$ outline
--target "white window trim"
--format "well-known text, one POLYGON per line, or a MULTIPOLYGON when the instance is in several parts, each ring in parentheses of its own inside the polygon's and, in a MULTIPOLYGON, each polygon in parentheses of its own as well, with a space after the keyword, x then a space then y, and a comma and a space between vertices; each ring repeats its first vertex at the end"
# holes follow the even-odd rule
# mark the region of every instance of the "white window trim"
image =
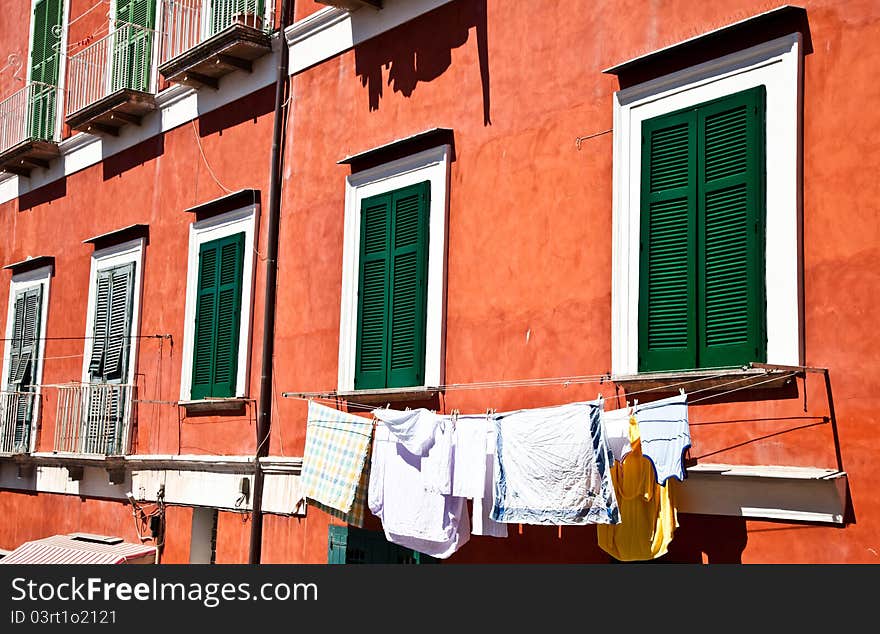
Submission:
POLYGON ((242 275, 242 291, 237 375, 235 397, 242 398, 248 395, 248 382, 250 342, 253 302, 255 238, 259 211, 259 205, 251 205, 192 223, 190 227, 187 276, 185 317, 180 401, 190 401, 193 364, 193 350, 195 334, 195 318, 197 299, 199 251, 203 243, 243 232, 245 236, 242 275))
POLYGON ((144 237, 132 240, 95 251, 91 257, 85 340, 82 370, 82 382, 90 383, 89 368, 94 342, 93 338, 98 272, 129 263, 135 263, 131 321, 128 334, 130 346, 128 366, 124 384, 135 385, 139 339, 135 337, 140 331, 140 310, 143 273, 143 254, 146 241, 144 237))
POLYGON ((800 365, 803 359, 801 282, 800 271, 801 248, 799 227, 802 203, 802 35, 795 33, 741 51, 616 92, 614 96, 614 139, 612 267, 612 373, 615 377, 638 374, 638 329, 641 138, 641 121, 760 85, 766 86, 766 266, 767 363, 800 365))
POLYGON ((36 451, 36 435, 40 413, 43 368, 44 362, 46 327, 48 315, 50 281, 52 274, 52 266, 45 266, 33 270, 13 275, 10 285, 6 325, 1 388, 5 391, 8 383, 11 346, 13 335, 13 325, 16 293, 38 287, 42 287, 40 326, 35 357, 33 384, 37 395, 34 403, 31 421, 29 452, 36 451))
POLYGON ((338 391, 354 391, 357 333, 358 297, 358 275, 360 244, 361 203, 363 199, 428 180, 430 184, 428 276, 426 322, 426 339, 424 385, 414 388, 438 386, 443 384, 443 362, 445 307, 446 247, 451 145, 445 144, 417 154, 350 175, 346 179, 340 331, 338 382, 338 391))

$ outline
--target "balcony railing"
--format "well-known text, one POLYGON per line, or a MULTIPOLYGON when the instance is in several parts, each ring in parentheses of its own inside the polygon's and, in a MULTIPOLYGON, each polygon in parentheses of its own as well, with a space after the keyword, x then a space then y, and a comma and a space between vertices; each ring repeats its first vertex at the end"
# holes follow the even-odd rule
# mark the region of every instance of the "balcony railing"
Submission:
POLYGON ((162 28, 160 51, 160 65, 188 51, 204 41, 223 31, 232 25, 239 24, 259 31, 270 32, 273 27, 272 19, 267 19, 266 0, 214 0, 207 2, 200 0, 164 0, 162 4, 162 28))
POLYGON ((101 384, 74 384, 59 387, 54 449, 58 452, 85 454, 122 455, 128 453, 133 423, 136 419, 134 409, 136 385, 101 384))
POLYGON ((56 121, 57 87, 39 82, 31 82, 0 103, 0 154, 23 142, 32 140, 45 141, 57 141, 56 130, 56 121))
POLYGON ((33 392, 0 392, 0 453, 28 453, 30 449, 30 430, 37 394, 33 392))
POLYGON ((69 92, 66 111, 69 116, 122 89, 151 93, 155 93, 155 79, 152 69, 154 30, 128 23, 117 23, 115 28, 107 35, 69 58, 68 69, 69 92))

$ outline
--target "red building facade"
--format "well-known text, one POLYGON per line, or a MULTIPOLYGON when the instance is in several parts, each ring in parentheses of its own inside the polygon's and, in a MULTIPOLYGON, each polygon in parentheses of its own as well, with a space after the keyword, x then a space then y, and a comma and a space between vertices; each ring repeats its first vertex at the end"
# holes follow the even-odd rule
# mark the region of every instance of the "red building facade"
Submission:
MULTIPOLYGON (((244 2, 15 0, 0 28, 9 63, 0 74, 0 212, 4 228, 0 255, 9 289, 4 334, 0 549, 57 533, 83 532, 139 538, 128 491, 140 507, 164 510, 162 562, 247 562, 251 549, 259 412, 275 122, 281 118, 279 243, 268 452, 263 461, 261 561, 325 563, 339 522, 311 506, 298 506, 308 397, 354 412, 385 403, 468 413, 536 407, 604 397, 609 403, 646 402, 685 388, 691 402, 688 477, 679 489, 679 526, 664 562, 873 562, 880 510, 872 495, 870 392, 876 384, 870 312, 858 299, 877 285, 876 132, 871 71, 879 61, 880 8, 871 2, 810 1, 798 7, 745 0, 720 7, 688 1, 544 3, 512 7, 490 0, 385 0, 381 3, 287 2, 244 2), (412 210, 380 219, 393 235, 413 236, 405 250, 371 250, 364 232, 378 230, 364 209, 412 210), (369 262, 388 262, 412 254, 413 285, 369 282, 369 262), (368 308, 382 292, 399 299, 408 310, 375 317, 368 308), (280 114, 275 108, 279 56, 289 55, 280 114)), ((508 538, 473 537, 448 562, 609 562, 592 526, 512 526, 508 538)))

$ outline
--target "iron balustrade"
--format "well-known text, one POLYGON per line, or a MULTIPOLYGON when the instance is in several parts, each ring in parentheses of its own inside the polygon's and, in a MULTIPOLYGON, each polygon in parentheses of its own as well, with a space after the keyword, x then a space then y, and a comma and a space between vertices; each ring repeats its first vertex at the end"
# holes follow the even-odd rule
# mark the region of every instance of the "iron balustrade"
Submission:
POLYGON ((58 452, 83 454, 124 455, 129 451, 132 424, 136 418, 133 409, 136 386, 127 384, 91 383, 59 386, 55 433, 54 450, 58 452))
POLYGON ((118 22, 109 34, 70 57, 68 64, 68 87, 67 115, 77 112, 117 91, 125 89, 155 94, 155 75, 152 62, 154 54, 155 31, 139 25, 118 22))
POLYGON ((38 396, 35 392, 17 391, 2 391, 0 395, 0 453, 28 453, 30 449, 30 434, 35 402, 38 396))
POLYGON ((272 11, 266 12, 266 0, 212 0, 208 3, 201 0, 163 0, 161 7, 161 24, 160 65, 186 52, 211 37, 235 24, 240 24, 269 33, 273 28, 272 11))
POLYGON ((56 120, 56 112, 58 88, 52 85, 38 82, 30 82, 0 103, 0 153, 27 141, 42 141, 53 142, 58 140, 56 120))

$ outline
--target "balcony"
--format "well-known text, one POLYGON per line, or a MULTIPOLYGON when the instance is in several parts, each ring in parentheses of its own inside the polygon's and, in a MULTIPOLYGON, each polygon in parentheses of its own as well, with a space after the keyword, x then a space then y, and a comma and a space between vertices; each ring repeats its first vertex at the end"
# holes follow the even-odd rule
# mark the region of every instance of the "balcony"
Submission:
POLYGON ((31 81, 27 85, 0 103, 0 170, 27 177, 33 168, 40 167, 47 168, 50 160, 59 155, 56 119, 57 87, 52 85, 31 81))
POLYGON ((155 45, 155 31, 141 26, 120 22, 104 37, 69 58, 68 65, 68 79, 69 85, 66 122, 72 129, 85 132, 102 133, 117 136, 119 128, 127 124, 139 125, 143 116, 156 109, 155 94, 156 79, 152 71, 155 45))
POLYGON ((251 72, 255 60, 271 52, 270 34, 274 26, 264 0, 215 0, 208 4, 201 0, 164 0, 162 4, 162 25, 159 72, 166 80, 200 89, 206 87, 217 90, 220 78, 235 71, 251 72))
POLYGON ((136 386, 130 385, 101 383, 97 384, 75 384, 58 387, 58 405, 55 432, 54 451, 69 454, 85 454, 109 456, 120 456, 128 453, 131 440, 131 431, 136 420, 135 399, 136 386))
POLYGON ((0 453, 9 454, 24 454, 30 452, 30 432, 35 403, 38 396, 35 392, 5 392, 0 392, 0 453))
POLYGON ((382 9, 382 0, 316 0, 317 3, 344 9, 350 11, 354 11, 363 7, 370 7, 374 9, 382 9))

